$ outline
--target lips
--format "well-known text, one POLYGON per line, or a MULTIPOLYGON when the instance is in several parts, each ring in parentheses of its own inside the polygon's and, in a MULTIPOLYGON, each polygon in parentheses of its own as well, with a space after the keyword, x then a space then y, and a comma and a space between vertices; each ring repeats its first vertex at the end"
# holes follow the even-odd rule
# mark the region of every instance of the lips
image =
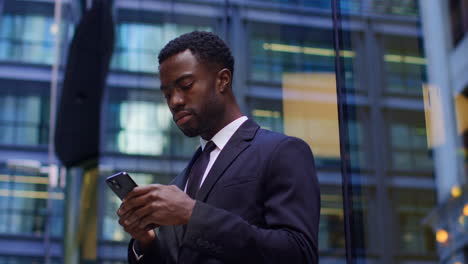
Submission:
POLYGON ((184 111, 180 111, 174 115, 174 119, 177 125, 180 126, 184 124, 188 121, 189 121, 192 115, 190 112, 184 111))

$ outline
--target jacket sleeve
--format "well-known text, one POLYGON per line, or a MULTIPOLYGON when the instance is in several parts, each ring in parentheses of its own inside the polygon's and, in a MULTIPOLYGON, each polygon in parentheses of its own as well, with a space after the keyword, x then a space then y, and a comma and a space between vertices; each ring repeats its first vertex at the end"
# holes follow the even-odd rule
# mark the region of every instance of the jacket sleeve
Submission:
POLYGON ((318 245, 317 241, 320 210, 320 198, 319 189, 312 152, 305 142, 296 138, 288 137, 281 141, 270 155, 266 162, 262 177, 262 191, 260 195, 264 213, 265 224, 261 226, 251 225, 239 216, 227 211, 199 201, 196 202, 183 242, 185 246, 228 263, 306 263, 313 264, 318 263, 318 245))

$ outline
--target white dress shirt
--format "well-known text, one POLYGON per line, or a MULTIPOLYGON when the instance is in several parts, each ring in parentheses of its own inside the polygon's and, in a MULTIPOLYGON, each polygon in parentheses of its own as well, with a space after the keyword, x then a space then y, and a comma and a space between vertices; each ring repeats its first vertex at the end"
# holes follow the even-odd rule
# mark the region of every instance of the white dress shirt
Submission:
MULTIPOLYGON (((233 135, 244 122, 248 119, 246 116, 242 116, 228 124, 214 135, 211 140, 217 147, 210 153, 210 158, 206 169, 200 183, 200 187, 201 187, 213 165, 222 150, 233 135)), ((200 142, 202 150, 203 150, 208 142, 200 137, 200 142)), ((186 184, 185 189, 186 192, 188 183, 186 184)))
MULTIPOLYGON (((219 131, 213 136, 211 140, 217 146, 210 154, 210 159, 206 169, 200 183, 200 187, 201 187, 213 165, 222 150, 234 134, 244 122, 248 119, 246 116, 242 116, 233 121, 227 125, 219 131)), ((143 254, 139 255, 135 249, 135 243, 133 243, 132 250, 138 262, 143 256, 143 254)), ((200 142, 202 151, 206 145, 208 141, 203 139, 200 136, 200 142)), ((187 188, 187 183, 184 190, 185 192, 187 188)))

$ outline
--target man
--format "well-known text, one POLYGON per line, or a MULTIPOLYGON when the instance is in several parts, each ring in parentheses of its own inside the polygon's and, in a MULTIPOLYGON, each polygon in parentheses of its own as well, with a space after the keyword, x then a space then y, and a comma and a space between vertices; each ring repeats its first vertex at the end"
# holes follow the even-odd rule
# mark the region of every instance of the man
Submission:
POLYGON ((181 36, 168 43, 159 54, 161 89, 178 127, 189 137, 200 136, 201 145, 185 170, 173 180, 173 185, 167 186, 157 184, 135 188, 124 200, 118 212, 119 222, 132 237, 128 254, 130 263, 303 263, 318 263, 318 248, 317 239, 320 205, 319 191, 312 154, 307 144, 301 140, 259 128, 257 124, 243 116, 233 94, 232 83, 234 60, 229 49, 221 39, 212 33, 195 31, 181 36), (159 232, 152 231, 159 226, 159 232))

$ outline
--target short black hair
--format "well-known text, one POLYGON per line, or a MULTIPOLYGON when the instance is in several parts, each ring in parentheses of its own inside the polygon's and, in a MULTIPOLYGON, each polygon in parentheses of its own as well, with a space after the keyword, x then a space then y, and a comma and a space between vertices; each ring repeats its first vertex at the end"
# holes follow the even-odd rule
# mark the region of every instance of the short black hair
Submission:
POLYGON ((197 59, 201 62, 214 64, 223 68, 226 68, 230 70, 233 75, 234 71, 234 59, 228 46, 221 38, 211 32, 201 31, 194 31, 182 35, 170 41, 160 52, 158 58, 160 66, 166 59, 179 53, 189 49, 197 59))

